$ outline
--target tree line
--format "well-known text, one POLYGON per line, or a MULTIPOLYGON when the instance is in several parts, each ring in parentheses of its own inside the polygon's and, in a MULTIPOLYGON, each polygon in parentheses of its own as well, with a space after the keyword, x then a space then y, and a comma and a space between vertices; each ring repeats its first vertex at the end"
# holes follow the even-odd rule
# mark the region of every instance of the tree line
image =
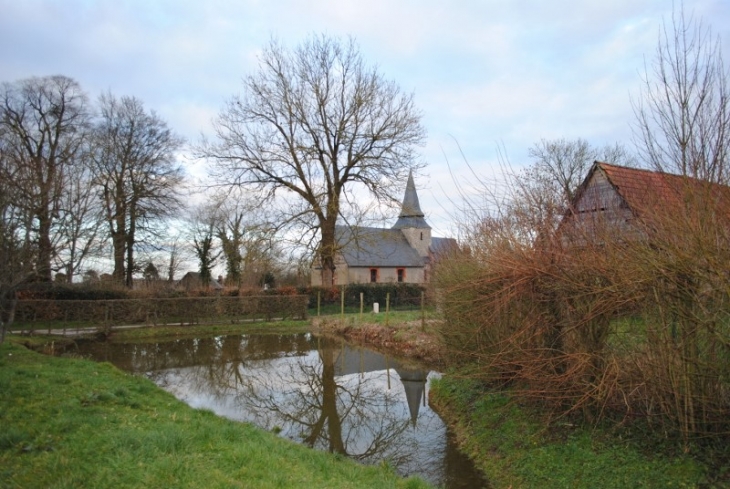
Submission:
POLYGON ((189 148, 193 156, 207 161, 211 180, 204 202, 191 212, 184 235, 165 236, 165 224, 180 216, 185 204, 185 172, 178 159, 186 142, 138 98, 104 93, 92 102, 76 81, 65 76, 36 77, 1 84, 0 98, 0 300, 12 295, 19 285, 28 282, 77 281, 80 274, 94 279, 99 274, 87 266, 91 257, 111 256, 113 281, 131 288, 136 273, 158 278, 158 265, 138 259, 140 254, 167 246, 169 281, 178 270, 186 250, 197 261, 202 284, 210 282, 215 264, 226 266, 226 284, 240 286, 273 282, 273 272, 280 272, 286 245, 293 244, 304 259, 297 272, 301 276, 313 260, 323 265, 324 283, 333 283, 336 251, 335 223, 360 223, 371 218, 377 205, 396 206, 408 171, 422 167, 415 150, 426 136, 411 94, 403 93, 398 86, 362 59, 355 41, 313 35, 292 50, 272 41, 262 54, 258 71, 244 78, 244 94, 232 97, 214 121, 214 140, 203 139, 189 148))
POLYGON ((106 242, 111 242, 114 267, 112 275, 118 282, 130 285, 135 271, 135 251, 140 244, 154 239, 159 233, 159 223, 182 207, 180 191, 185 173, 175 157, 184 143, 154 111, 147 110, 138 98, 105 93, 93 104, 77 82, 65 76, 48 76, 3 83, 0 94, 0 236, 4 256, 2 275, 5 288, 30 280, 50 283, 56 271, 70 283, 82 271, 87 260, 98 255, 106 242))

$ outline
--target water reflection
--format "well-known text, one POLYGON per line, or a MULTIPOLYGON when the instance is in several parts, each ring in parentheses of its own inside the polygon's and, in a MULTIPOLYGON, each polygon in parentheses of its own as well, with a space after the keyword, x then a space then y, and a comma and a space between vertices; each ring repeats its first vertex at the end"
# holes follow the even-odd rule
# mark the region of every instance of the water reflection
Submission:
POLYGON ((314 448, 342 454, 365 463, 375 463, 386 460, 403 475, 417 474, 437 485, 447 487, 486 487, 485 482, 467 459, 455 448, 443 422, 427 405, 428 379, 436 374, 419 366, 405 363, 373 351, 350 346, 338 340, 305 334, 286 335, 235 335, 147 344, 120 344, 108 343, 89 345, 89 351, 96 359, 109 361, 126 370, 146 374, 159 385, 194 407, 205 408, 232 419, 251 422, 314 448))

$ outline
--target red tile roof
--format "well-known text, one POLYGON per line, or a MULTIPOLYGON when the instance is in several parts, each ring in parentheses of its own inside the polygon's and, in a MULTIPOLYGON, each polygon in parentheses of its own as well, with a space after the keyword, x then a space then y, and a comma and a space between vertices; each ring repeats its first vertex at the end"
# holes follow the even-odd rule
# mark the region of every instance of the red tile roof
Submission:
POLYGON ((695 198, 705 199, 712 196, 713 207, 718 208, 730 209, 730 187, 699 180, 694 178, 666 173, 619 166, 602 162, 595 162, 594 171, 597 167, 602 170, 608 179, 635 215, 645 217, 647 213, 680 211, 690 195, 695 198))

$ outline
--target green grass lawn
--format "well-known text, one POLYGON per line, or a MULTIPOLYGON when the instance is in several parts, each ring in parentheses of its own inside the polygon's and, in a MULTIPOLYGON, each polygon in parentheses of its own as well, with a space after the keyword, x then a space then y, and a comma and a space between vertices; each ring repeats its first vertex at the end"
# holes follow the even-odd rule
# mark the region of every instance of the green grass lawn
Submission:
POLYGON ((553 424, 548 430, 539 416, 520 406, 503 393, 485 391, 476 382, 445 377, 431 384, 432 406, 437 405, 436 410, 452 421, 465 444, 466 451, 475 459, 477 466, 483 470, 495 488, 606 488, 685 488, 716 487, 706 481, 706 468, 690 456, 680 455, 669 456, 647 449, 648 444, 612 436, 604 432, 574 425, 568 422, 553 424))
POLYGON ((123 488, 127 487, 224 488, 302 488, 401 488, 428 487, 424 482, 414 479, 401 479, 388 467, 364 467, 344 458, 305 448, 248 424, 226 420, 206 411, 194 410, 145 379, 125 374, 109 364, 77 359, 44 356, 8 341, 0 347, 0 488, 123 488))
MULTIPOLYGON (((48 337, 13 337, 0 348, 0 488, 41 487, 426 487, 420 480, 402 480, 385 467, 361 467, 345 459, 306 449, 249 425, 225 420, 208 412, 193 410, 145 379, 127 375, 108 364, 39 355, 9 342, 46 342, 48 337)), ((649 432, 643 442, 605 430, 559 422, 547 428, 539 413, 529 411, 503 394, 485 391, 477 383, 447 376, 432 386, 432 403, 447 418, 494 488, 659 488, 724 487, 701 460, 680 453, 668 454, 649 432)), ((296 332, 309 330, 309 321, 153 327, 115 332, 123 341, 156 337, 257 332, 296 332)), ((421 320, 420 311, 390 311, 389 321, 392 325, 421 320)), ((362 322, 385 323, 385 314, 364 313, 362 322)), ((346 315, 347 323, 360 324, 359 313, 346 315)), ((634 330, 629 325, 616 331, 634 330)))

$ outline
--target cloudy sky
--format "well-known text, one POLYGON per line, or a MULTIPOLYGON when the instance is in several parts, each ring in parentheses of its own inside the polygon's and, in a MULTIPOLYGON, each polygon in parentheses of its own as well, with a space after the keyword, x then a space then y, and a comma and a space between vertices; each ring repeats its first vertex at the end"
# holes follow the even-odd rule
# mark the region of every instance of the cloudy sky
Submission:
MULTIPOLYGON (((438 0, 0 0, 0 81, 12 81, 32 76, 60 74, 75 78, 92 98, 107 90, 118 96, 132 94, 161 115, 176 132, 193 142, 210 129, 210 122, 228 98, 240 91, 242 77, 257 69, 257 55, 273 36, 292 48, 310 34, 323 33, 334 36, 353 36, 358 41, 363 57, 409 92, 413 92, 429 136, 421 157, 429 165, 417 180, 422 207, 439 235, 448 234, 448 195, 454 192, 451 173, 468 182, 467 163, 486 178, 498 171, 500 150, 514 167, 529 163, 528 148, 542 139, 583 138, 596 145, 618 142, 631 145, 632 98, 638 95, 645 62, 652 59, 662 21, 671 19, 672 0, 438 0)), ((703 18, 722 39, 725 53, 730 51, 730 0, 685 0, 685 9, 703 18)))

